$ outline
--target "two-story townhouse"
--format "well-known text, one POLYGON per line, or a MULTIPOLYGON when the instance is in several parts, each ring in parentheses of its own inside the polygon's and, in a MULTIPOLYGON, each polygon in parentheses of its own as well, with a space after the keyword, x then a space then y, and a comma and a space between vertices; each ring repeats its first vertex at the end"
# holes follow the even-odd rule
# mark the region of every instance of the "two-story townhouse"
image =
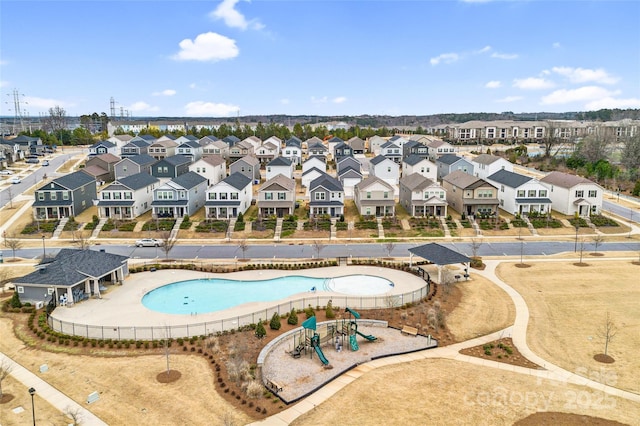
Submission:
POLYGON ((584 217, 594 214, 600 214, 602 207, 604 189, 596 183, 580 176, 573 175, 566 173, 553 171, 539 181, 549 189, 549 197, 552 202, 552 209, 557 211, 565 215, 577 215, 584 217))
POLYGON ((309 204, 310 210, 310 217, 325 215, 332 217, 338 217, 344 214, 344 191, 342 185, 339 180, 325 173, 310 182, 309 188, 310 200, 309 204))
MULTIPOLYGON (((329 154, 333 156, 334 160, 338 161, 337 160, 335 156, 335 150, 336 146, 344 144, 344 140, 336 136, 334 136, 327 140, 327 145, 329 153, 329 154)), ((349 148, 350 154, 347 155, 352 155, 352 153, 350 147, 349 148)))
POLYGON ((232 174, 238 172, 243 174, 253 181, 255 183, 259 182, 261 178, 260 171, 260 163, 258 159, 254 156, 246 156, 232 163, 229 167, 229 174, 232 174))
POLYGON ((410 140, 404 144, 402 150, 403 154, 403 158, 407 158, 409 156, 417 156, 424 159, 429 159, 429 150, 428 146, 419 142, 415 140, 410 140))
POLYGON ((406 144, 409 140, 406 138, 402 136, 398 135, 395 135, 388 139, 388 141, 393 143, 401 148, 401 152, 405 142, 406 144))
POLYGON ((118 179, 101 190, 98 199, 98 216, 101 218, 110 218, 124 220, 132 220, 150 210, 153 199, 153 191, 161 180, 144 172, 131 175, 118 179))
POLYGON ((437 160, 440 157, 444 155, 453 155, 455 152, 455 147, 447 142, 440 140, 433 140, 427 144, 429 154, 429 158, 433 161, 437 160))
POLYGON ((128 144, 128 143, 135 137, 128 134, 124 134, 120 135, 114 135, 105 140, 115 144, 118 150, 120 150, 120 154, 122 152, 122 148, 128 144))
POLYGON ((500 204, 500 208, 511 214, 518 215, 527 215, 531 213, 546 213, 550 211, 552 202, 549 196, 549 191, 547 187, 534 178, 516 173, 506 170, 499 170, 486 178, 486 181, 498 188, 498 197, 500 204))
POLYGON ((369 176, 375 176, 385 181, 391 185, 397 185, 400 177, 400 165, 394 161, 380 154, 369 161, 369 176))
POLYGON ((262 145, 262 140, 258 137, 254 135, 250 136, 249 136, 241 141, 242 142, 250 144, 252 148, 251 152, 255 152, 255 151, 258 147, 262 145))
POLYGON ((231 162, 249 155, 253 155, 254 151, 253 145, 249 142, 244 140, 237 143, 230 147, 229 152, 229 158, 231 162))
POLYGON ((354 155, 364 154, 365 150, 365 142, 360 138, 356 136, 355 136, 346 141, 346 142, 352 149, 354 155))
POLYGON ((311 158, 315 156, 327 157, 329 152, 327 148, 322 142, 320 139, 320 142, 315 142, 307 145, 307 152, 308 158, 311 158))
POLYGON ((281 156, 290 159, 292 163, 296 166, 302 163, 302 149, 301 145, 303 143, 297 137, 293 136, 285 142, 285 145, 281 152, 281 156))
POLYGON ((401 178, 399 184, 399 201, 409 215, 419 217, 438 216, 447 216, 447 211, 446 190, 438 184, 435 179, 431 179, 419 173, 412 173, 401 178))
POLYGON ((35 192, 34 196, 35 200, 32 207, 35 220, 42 220, 59 219, 65 217, 76 216, 84 211, 93 205, 93 201, 97 199, 97 194, 96 181, 89 175, 80 170, 60 177, 38 188, 35 192))
POLYGON ((141 154, 124 158, 115 164, 114 169, 114 175, 115 179, 119 179, 139 173, 144 173, 151 174, 151 167, 158 161, 147 154, 141 154))
POLYGON ((481 154, 470 160, 474 167, 474 174, 481 179, 485 179, 489 176, 501 170, 505 170, 513 173, 513 164, 504 158, 489 154, 481 154))
POLYGON ((419 156, 414 154, 412 154, 403 159, 402 166, 402 175, 407 176, 414 173, 418 173, 423 176, 434 181, 437 180, 437 166, 432 162, 428 159, 419 156))
POLYGON ((208 189, 205 204, 207 218, 227 219, 231 217, 237 217, 240 213, 244 214, 250 206, 252 201, 252 180, 240 173, 234 173, 215 184, 208 189))
POLYGON ((258 159, 261 164, 265 164, 271 161, 275 158, 279 156, 280 151, 280 147, 271 142, 265 142, 255 150, 255 155, 258 159))
POLYGON ((340 162, 343 158, 348 157, 353 157, 353 151, 351 147, 347 144, 344 142, 342 142, 334 146, 333 153, 333 157, 336 163, 340 162))
POLYGON ((229 147, 230 148, 241 141, 239 138, 234 135, 229 135, 223 138, 222 137, 222 141, 226 143, 229 147))
POLYGON ((303 171, 301 179, 301 184, 305 189, 305 196, 309 196, 309 187, 312 181, 316 179, 326 173, 326 171, 315 167, 313 167, 304 171, 303 171))
POLYGON ((177 155, 183 155, 189 158, 192 163, 201 159, 203 155, 203 149, 197 141, 191 141, 189 140, 178 145, 175 151, 177 155))
POLYGON ((194 172, 187 172, 157 187, 153 193, 153 200, 152 204, 154 218, 169 217, 177 218, 195 214, 204 204, 206 196, 207 184, 206 178, 194 172))
POLYGON ((3 148, 2 153, 3 157, 6 158, 7 163, 11 164, 17 161, 25 158, 25 152, 21 148, 20 144, 13 142, 13 140, 0 139, 0 146, 3 148))
POLYGON ((368 151, 376 156, 381 154, 381 146, 387 142, 387 139, 377 135, 375 135, 368 139, 368 151))
POLYGON ((302 163, 302 170, 303 174, 308 170, 315 168, 326 172, 327 168, 326 161, 325 157, 316 156, 312 156, 302 163))
POLYGON ((121 159, 115 155, 109 153, 97 155, 88 159, 85 164, 85 171, 93 175, 96 180, 107 181, 113 181, 115 177, 115 166, 121 159), (102 173, 95 173, 90 170, 96 167, 104 171, 102 173))
POLYGON ((168 178, 173 179, 189 171, 190 160, 188 157, 181 155, 173 155, 175 156, 166 157, 156 162, 151 168, 151 174, 156 177, 161 178, 168 178))
POLYGON ((293 178, 294 166, 290 159, 283 157, 277 157, 265 166, 266 174, 266 180, 268 180, 280 174, 281 174, 289 178, 293 178))
POLYGON ((216 136, 212 135, 208 135, 198 139, 198 143, 203 147, 211 143, 219 140, 216 136))
POLYGON ((259 215, 263 217, 275 216, 282 217, 293 214, 295 209, 295 196, 296 184, 294 179, 288 178, 282 175, 278 175, 264 183, 259 187, 257 203, 259 215))
POLYGON ((454 171, 459 170, 468 174, 473 175, 474 171, 474 167, 472 163, 468 160, 462 157, 457 156, 453 154, 444 154, 436 159, 437 171, 437 176, 439 180, 442 180, 444 176, 448 175, 454 171))
POLYGON ((176 152, 177 144, 174 140, 168 139, 159 139, 153 143, 149 145, 147 153, 158 160, 161 160, 168 157, 174 156, 176 152))
POLYGON ((226 160, 229 158, 229 146, 224 142, 220 140, 216 140, 210 142, 203 146, 203 155, 218 155, 222 157, 226 160))
POLYGON ((442 181, 442 187, 445 188, 448 205, 462 215, 494 215, 498 213, 499 201, 497 197, 497 188, 484 180, 467 173, 461 170, 456 170, 444 177, 442 181))
POLYGON ((396 163, 400 163, 402 159, 402 147, 401 147, 393 142, 389 141, 381 146, 381 152, 379 156, 385 157, 391 160, 396 163))
POLYGON ((263 141, 263 144, 267 143, 271 143, 276 146, 277 146, 280 151, 280 149, 283 145, 284 146, 283 140, 274 135, 269 137, 263 141))
POLYGON ((122 147, 120 151, 122 158, 131 157, 143 154, 148 154, 149 143, 145 139, 141 138, 134 138, 122 147))
POLYGON ((187 134, 181 136, 174 140, 179 144, 179 145, 188 142, 195 142, 199 143, 199 139, 195 136, 191 134, 187 134))
POLYGON ((35 155, 44 153, 48 146, 44 145, 40 137, 32 137, 24 135, 20 135, 10 140, 14 143, 17 143, 24 154, 23 156, 31 155, 35 155))
POLYGON ((206 178, 209 186, 216 184, 226 177, 226 162, 220 155, 206 155, 199 160, 189 165, 189 171, 195 172, 206 178))
POLYGON ((370 176, 357 184, 354 188, 354 201, 360 215, 381 217, 382 216, 395 216, 395 188, 385 181, 375 176, 370 176))
POLYGON ((107 154, 117 155, 118 151, 118 147, 113 143, 105 140, 101 141, 95 143, 88 148, 89 156, 94 156, 103 154, 107 154))

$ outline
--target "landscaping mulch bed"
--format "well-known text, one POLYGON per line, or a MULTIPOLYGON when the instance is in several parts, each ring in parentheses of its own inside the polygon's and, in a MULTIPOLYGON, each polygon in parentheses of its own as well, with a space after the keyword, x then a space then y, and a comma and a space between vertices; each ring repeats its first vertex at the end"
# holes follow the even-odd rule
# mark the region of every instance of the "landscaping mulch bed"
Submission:
POLYGON ((481 345, 461 350, 460 353, 467 355, 489 360, 527 368, 538 369, 542 369, 542 367, 530 361, 521 355, 517 348, 515 347, 511 338, 503 338, 498 340, 481 345))

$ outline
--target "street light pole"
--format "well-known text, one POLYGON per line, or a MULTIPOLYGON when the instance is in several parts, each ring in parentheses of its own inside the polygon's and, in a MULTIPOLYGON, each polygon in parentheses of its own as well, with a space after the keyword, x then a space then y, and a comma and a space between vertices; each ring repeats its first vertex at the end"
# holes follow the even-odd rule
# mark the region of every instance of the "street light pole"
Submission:
POLYGON ((28 389, 28 391, 31 396, 32 407, 32 411, 33 425, 36 426, 35 413, 34 396, 36 392, 36 390, 32 387, 28 389))
POLYGON ((575 235, 574 252, 577 252, 578 233, 579 229, 579 225, 577 222, 575 225, 575 231, 576 231, 575 235))
POLYGON ((45 239, 45 235, 42 235, 43 251, 43 260, 44 262, 46 258, 46 254, 45 239))

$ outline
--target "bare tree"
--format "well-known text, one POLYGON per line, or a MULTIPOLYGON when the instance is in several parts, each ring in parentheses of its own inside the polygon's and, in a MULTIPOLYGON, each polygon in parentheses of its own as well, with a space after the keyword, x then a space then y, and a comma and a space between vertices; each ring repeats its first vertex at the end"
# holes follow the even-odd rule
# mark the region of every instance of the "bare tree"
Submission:
POLYGON ((249 247, 248 243, 246 239, 241 239, 238 243, 238 249, 242 251, 242 254, 243 258, 246 258, 246 251, 247 251, 249 247))
POLYGON ((594 249, 594 253, 598 253, 598 247, 603 243, 605 239, 603 235, 598 234, 593 237, 594 249))
POLYGON ((570 141, 562 137, 561 133, 560 122, 547 121, 546 133, 544 137, 541 142, 544 148, 544 158, 554 157, 558 154, 561 149, 567 145, 570 141))
POLYGON ((7 236, 5 236, 4 241, 4 245, 8 248, 12 250, 13 257, 15 260, 16 255, 15 254, 16 250, 19 250, 22 246, 23 245, 22 240, 16 237, 15 233, 12 233, 7 236))
POLYGON ((451 293, 455 284, 455 279, 452 272, 446 268, 442 268, 441 275, 440 279, 441 279, 440 285, 443 287, 443 294, 446 300, 451 293))
POLYGON ((391 257, 391 254, 394 249, 396 246, 396 244, 392 242, 388 242, 384 244, 384 247, 387 252, 389 257, 391 257))
POLYGON ((600 160, 608 157, 610 145, 610 140, 604 136, 599 134, 596 134, 587 136, 580 141, 577 146, 577 155, 590 163, 595 163, 600 160))
POLYGON ((613 340, 617 333, 617 327, 611 317, 609 312, 607 310, 605 322, 599 331, 597 335, 605 340, 605 346, 604 355, 608 355, 608 347, 609 343, 613 340))
POLYGON ((583 239, 582 238, 579 244, 579 248, 580 258, 579 263, 582 264, 583 262, 583 257, 585 245, 585 240, 583 239))
POLYGON ((621 161, 627 170, 636 170, 640 165, 640 134, 637 133, 633 136, 627 138, 623 140, 623 150, 621 158, 621 161))
POLYGON ((82 231, 80 231, 76 234, 75 230, 72 234, 73 240, 73 244, 77 246, 79 249, 84 250, 88 250, 90 247, 90 243, 88 237, 86 237, 82 231))
POLYGON ((483 241, 480 239, 471 238, 471 245, 472 257, 476 258, 479 250, 482 245, 483 245, 483 241))
POLYGON ((76 426, 81 425, 82 420, 82 416, 81 409, 78 407, 74 407, 68 406, 64 409, 63 413, 68 417, 71 418, 73 422, 72 425, 76 426))
POLYGON ((169 327, 165 324, 165 338, 163 342, 164 352, 165 357, 166 361, 166 369, 167 367, 166 373, 168 377, 171 371, 170 368, 170 331, 169 327))
POLYGON ((312 246, 314 250, 316 253, 316 257, 319 258, 320 258, 320 254, 322 250, 327 246, 324 244, 319 240, 314 240, 312 244, 312 246))
POLYGON ((11 372, 13 367, 6 359, 2 359, 2 361, 0 361, 0 398, 1 400, 3 395, 2 388, 2 383, 8 376, 11 372))
POLYGON ((49 109, 49 116, 44 118, 44 123, 46 127, 48 127, 51 133, 61 132, 67 128, 68 122, 65 109, 57 105, 49 109))
POLYGON ((171 238, 171 231, 163 231, 161 234, 160 239, 161 243, 160 247, 165 254, 165 257, 168 261, 169 254, 177 242, 177 239, 173 238, 171 238))
POLYGON ((13 191, 11 186, 10 185, 7 189, 7 192, 9 200, 9 209, 13 209, 13 191))

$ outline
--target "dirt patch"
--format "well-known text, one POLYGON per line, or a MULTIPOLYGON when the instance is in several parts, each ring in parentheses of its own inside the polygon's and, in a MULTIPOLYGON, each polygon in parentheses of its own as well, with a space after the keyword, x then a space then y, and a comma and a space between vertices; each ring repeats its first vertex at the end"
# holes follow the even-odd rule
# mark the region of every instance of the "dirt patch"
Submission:
POLYGON ((590 265, 588 263, 580 262, 576 262, 572 264, 575 266, 582 267, 586 267, 590 265))
POLYGON ((543 369, 540 366, 530 361, 523 356, 521 354, 515 346, 511 338, 503 338, 486 344, 464 349, 459 352, 462 354, 499 362, 522 367, 536 369, 543 369))
POLYGON ((557 412, 540 412, 529 415, 525 418, 515 422, 512 426, 529 426, 552 425, 575 426, 582 426, 586 425, 593 426, 624 426, 627 424, 612 420, 611 420, 585 415, 557 412))
POLYGON ((15 398, 14 395, 13 395, 9 393, 3 393, 3 394, 0 398, 0 404, 5 404, 11 401, 15 398))
POLYGON ((596 252, 592 253, 591 253, 588 255, 596 257, 600 257, 604 256, 604 253, 596 252))
POLYGON ((176 370, 169 370, 168 372, 166 371, 160 373, 156 376, 156 380, 160 383, 162 383, 166 384, 175 382, 181 378, 182 374, 182 373, 176 370))
POLYGON ((604 354, 595 354, 593 358, 597 361, 602 363, 611 364, 615 362, 615 359, 612 357, 608 355, 604 354))
POLYGON ((532 265, 531 264, 519 263, 514 265, 516 266, 514 267, 521 268, 530 268, 532 265))

